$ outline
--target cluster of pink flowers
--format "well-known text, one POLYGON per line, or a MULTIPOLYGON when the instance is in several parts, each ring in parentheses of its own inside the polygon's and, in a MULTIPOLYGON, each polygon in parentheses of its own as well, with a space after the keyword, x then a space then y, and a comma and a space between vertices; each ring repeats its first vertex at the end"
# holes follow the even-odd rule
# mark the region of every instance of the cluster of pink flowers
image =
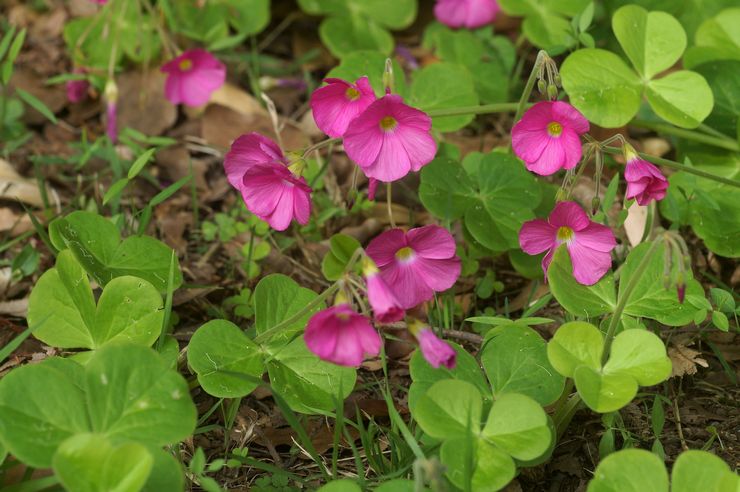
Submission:
MULTIPOLYGON (((385 232, 373 239, 367 248, 363 266, 368 298, 376 321, 380 323, 391 323, 404 319, 405 311, 433 298, 435 292, 440 292, 452 288, 460 273, 460 259, 455 255, 455 240, 445 228, 430 225, 405 231, 395 228, 385 232)), ((368 318, 353 311, 349 305, 343 302, 338 305, 319 312, 311 318, 305 333, 307 347, 322 359, 341 365, 358 366, 366 356, 378 356, 381 344, 380 336, 372 327, 368 318)), ((416 337, 422 354, 432 366, 454 368, 457 355, 450 345, 439 339, 429 327, 413 319, 409 324, 409 328, 416 337)))

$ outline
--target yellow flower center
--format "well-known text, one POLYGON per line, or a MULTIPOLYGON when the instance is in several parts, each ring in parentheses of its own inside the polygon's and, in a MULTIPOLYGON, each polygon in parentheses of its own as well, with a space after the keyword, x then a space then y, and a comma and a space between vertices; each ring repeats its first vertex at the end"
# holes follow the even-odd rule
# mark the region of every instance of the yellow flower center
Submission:
POLYGON ((193 66, 193 62, 189 59, 184 59, 180 61, 178 66, 181 71, 187 71, 191 70, 193 66))
POLYGON ((549 123, 547 127, 547 130, 550 136, 556 137, 560 136, 563 130, 563 128, 561 124, 557 122, 553 121, 553 122, 549 123))
POLYGON ((346 313, 337 313, 336 316, 340 321, 345 322, 349 320, 350 319, 350 315, 346 313))
POLYGON ((558 228, 556 235, 558 242, 567 242, 572 239, 574 235, 574 231, 569 227, 566 226, 562 226, 558 228))
POLYGON ((398 250, 395 255, 398 260, 401 261, 407 261, 413 258, 415 254, 414 250, 412 248, 408 247, 403 247, 398 250))
POLYGON ((396 119, 391 116, 386 116, 380 120, 380 126, 382 130, 386 131, 390 131, 394 129, 397 125, 398 123, 396 119))
POLYGON ((356 89, 354 87, 350 87, 346 90, 345 95, 348 100, 353 101, 357 100, 360 96, 360 92, 356 89))

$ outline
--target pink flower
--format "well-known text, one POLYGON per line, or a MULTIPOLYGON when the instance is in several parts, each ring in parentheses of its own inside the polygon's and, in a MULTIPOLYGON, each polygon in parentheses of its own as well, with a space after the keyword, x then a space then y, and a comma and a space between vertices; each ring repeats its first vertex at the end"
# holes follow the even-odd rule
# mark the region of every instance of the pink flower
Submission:
MULTIPOLYGON (((84 79, 78 80, 70 80, 66 82, 66 91, 68 100, 72 103, 76 103, 80 102, 86 98, 88 89, 90 85, 88 80, 84 79)), ((83 74, 87 72, 84 68, 76 67, 72 73, 79 74, 83 74)))
POLYGON ((287 164, 287 161, 278 145, 270 139, 258 133, 253 132, 239 137, 232 143, 230 150, 225 157, 224 166, 227 177, 232 186, 238 189, 241 189, 243 178, 247 170, 256 164, 262 164, 276 162, 287 164))
POLYGON ((610 251, 616 246, 614 235, 608 227, 591 221, 581 207, 574 202, 558 202, 547 220, 537 219, 524 223, 519 233, 519 240, 521 249, 532 256, 547 251, 541 266, 546 274, 556 248, 565 243, 572 261, 574 278, 580 283, 586 285, 595 284, 609 269, 611 265, 610 251))
POLYGON ((224 84, 226 75, 226 66, 204 49, 193 49, 185 52, 162 66, 161 71, 168 74, 165 84, 165 96, 173 104, 183 103, 189 106, 199 106, 208 102, 212 93, 224 84))
POLYGON ((380 275, 377 267, 372 260, 366 257, 363 262, 363 273, 366 283, 368 300, 373 310, 376 320, 382 323, 391 323, 403 319, 405 313, 404 309, 400 307, 399 302, 391 290, 380 275))
POLYGON ((367 254, 378 266, 381 277, 397 299, 401 308, 408 309, 432 298, 435 292, 441 292, 453 286, 461 271, 460 261, 455 252, 455 241, 451 234, 444 228, 434 225, 411 229, 406 233, 400 229, 390 229, 372 240, 366 249, 367 254))
POLYGON ((353 84, 337 78, 331 78, 325 79, 326 85, 315 90, 311 96, 310 104, 317 126, 325 133, 331 137, 336 138, 341 137, 345 132, 350 122, 367 108, 376 98, 372 88, 367 77, 362 77, 353 84))
POLYGON ((354 312, 348 304, 341 304, 318 312, 309 320, 304 335, 304 339, 308 348, 321 359, 339 365, 355 367, 359 366, 366 356, 378 356, 382 343, 380 336, 366 317, 354 312))
POLYGON ((651 200, 661 201, 665 196, 669 184, 667 180, 657 167, 650 163, 640 158, 638 154, 630 147, 625 147, 625 153, 627 158, 627 162, 624 174, 627 185, 626 199, 630 199, 635 198, 638 204, 642 206, 649 204, 651 200))
POLYGON ((106 134, 113 143, 116 143, 118 135, 117 120, 117 105, 118 91, 116 83, 113 79, 109 79, 106 83, 104 90, 104 97, 106 105, 106 134))
POLYGON ((434 14, 438 21, 452 28, 462 28, 475 29, 491 23, 494 19, 500 8, 496 0, 437 0, 434 10, 434 14))
POLYGON ((432 367, 437 368, 444 366, 449 369, 454 369, 456 362, 456 353, 450 345, 437 337, 429 327, 423 327, 416 335, 422 355, 432 367))
POLYGON ((425 113, 403 103, 403 99, 397 95, 386 95, 369 105, 364 112, 350 122, 344 136, 344 145, 347 155, 360 166, 366 176, 385 182, 390 182, 400 179, 411 171, 417 171, 432 160, 436 153, 437 146, 431 135, 431 118, 425 113))
POLYGON ((573 107, 567 103, 560 101, 554 102, 539 102, 525 112, 521 120, 516 123, 512 130, 512 146, 516 155, 524 161, 528 170, 541 175, 550 175, 561 169, 570 169, 576 166, 582 155, 582 148, 579 136, 589 131, 589 124, 585 117, 573 107))
POLYGON ((300 173, 302 161, 289 168, 281 150, 272 140, 256 133, 251 133, 239 137, 232 145, 224 160, 224 166, 229 182, 241 193, 247 208, 261 219, 266 221, 274 229, 280 231, 287 229, 293 219, 304 225, 308 223, 311 209, 310 195, 312 190, 300 173))

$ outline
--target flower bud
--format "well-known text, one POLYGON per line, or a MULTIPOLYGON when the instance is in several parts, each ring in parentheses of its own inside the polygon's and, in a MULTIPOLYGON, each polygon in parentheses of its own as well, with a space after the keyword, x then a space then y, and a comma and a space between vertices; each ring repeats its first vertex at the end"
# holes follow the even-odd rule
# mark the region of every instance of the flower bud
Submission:
POLYGON ((557 99, 558 94, 558 90, 557 86, 553 84, 549 84, 547 87, 547 95, 549 99, 553 100, 557 99))
POLYGON ((394 78, 392 62, 391 58, 387 58, 385 64, 385 69, 383 75, 383 85, 385 89, 385 94, 391 94, 394 89, 394 78))
POLYGON ((561 78, 559 74, 560 73, 556 73, 554 77, 554 82, 558 87, 562 87, 561 78))
POLYGON ((543 79, 539 79, 537 83, 537 85, 539 93, 544 95, 545 94, 547 89, 547 85, 545 81, 543 79))
POLYGON ((597 213, 600 206, 600 198, 596 195, 592 200, 591 206, 592 214, 593 215, 597 213))

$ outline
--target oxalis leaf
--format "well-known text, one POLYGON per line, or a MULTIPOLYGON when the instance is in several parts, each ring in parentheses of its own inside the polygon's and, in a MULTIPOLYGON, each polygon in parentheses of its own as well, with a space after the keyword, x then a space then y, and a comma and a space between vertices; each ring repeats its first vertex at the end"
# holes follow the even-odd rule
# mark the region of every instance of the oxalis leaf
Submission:
POLYGON ((52 458, 62 442, 73 436, 85 433, 96 433, 114 442, 134 441, 149 446, 156 447, 174 443, 191 435, 195 427, 196 409, 189 397, 187 384, 183 377, 169 368, 160 356, 149 348, 128 344, 117 344, 104 347, 95 352, 84 367, 68 359, 50 358, 38 364, 19 367, 0 380, 0 438, 17 458, 33 467, 46 468, 52 466, 52 458))
MULTIPOLYGON (((149 236, 131 236, 121 242, 118 228, 108 220, 94 213, 78 211, 52 222, 49 228, 49 236, 54 246, 59 250, 70 249, 83 268, 103 287, 116 277, 129 275, 145 279, 162 292, 167 291, 167 282, 173 250, 163 243, 149 236)), ((176 264, 173 288, 178 288, 182 283, 182 275, 178 264, 176 264)))
POLYGON ((56 347, 97 349, 109 343, 125 341, 149 346, 159 337, 164 315, 162 298, 157 289, 144 279, 128 276, 116 277, 105 286, 96 307, 87 274, 70 250, 64 250, 58 256, 56 266, 43 274, 31 292, 27 317, 29 326, 40 325, 34 332, 34 336, 45 343, 56 347))
POLYGON ((609 359, 602 368, 601 363, 601 354, 604 347, 603 336, 596 326, 583 322, 570 322, 561 326, 548 344, 547 353, 551 364, 561 375, 574 379, 576 387, 584 402, 593 410, 602 413, 615 411, 629 403, 637 392, 639 386, 650 386, 665 380, 671 373, 671 363, 661 339, 651 332, 645 330, 635 329, 626 330, 616 336, 613 342, 609 359))

